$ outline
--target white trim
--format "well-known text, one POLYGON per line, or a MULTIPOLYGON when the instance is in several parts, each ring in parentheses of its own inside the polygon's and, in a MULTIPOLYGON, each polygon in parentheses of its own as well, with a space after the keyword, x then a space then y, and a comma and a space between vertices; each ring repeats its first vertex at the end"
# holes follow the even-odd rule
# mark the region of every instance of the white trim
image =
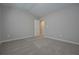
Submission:
POLYGON ((33 37, 31 34, 30 36, 26 37, 28 36, 19 38, 13 39, 11 39, 0 41, 0 43, 12 41, 16 40, 20 40, 21 39, 33 37))
MULTIPOLYGON (((57 40, 68 43, 70 43, 74 44, 79 45, 79 43, 67 40, 60 39, 48 36, 44 36, 44 37, 52 39, 57 40)), ((33 37, 34 36, 29 36, 27 37, 23 37, 14 39, 10 39, 2 41, 0 41, 0 43, 7 42, 15 40, 20 40, 21 39, 33 37)))
POLYGON ((79 43, 67 40, 56 38, 48 36, 44 36, 47 38, 48 38, 61 41, 63 42, 70 43, 74 44, 79 45, 79 43))

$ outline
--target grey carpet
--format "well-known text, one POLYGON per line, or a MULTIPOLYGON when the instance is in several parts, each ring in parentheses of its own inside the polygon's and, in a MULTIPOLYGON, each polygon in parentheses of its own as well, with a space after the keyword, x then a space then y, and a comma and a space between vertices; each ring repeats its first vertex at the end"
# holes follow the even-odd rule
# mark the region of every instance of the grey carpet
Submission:
POLYGON ((0 44, 0 55, 78 55, 79 53, 79 46, 77 45, 72 44, 59 41, 47 38, 40 38, 36 37, 38 38, 29 38, 18 40, 7 42, 0 44))

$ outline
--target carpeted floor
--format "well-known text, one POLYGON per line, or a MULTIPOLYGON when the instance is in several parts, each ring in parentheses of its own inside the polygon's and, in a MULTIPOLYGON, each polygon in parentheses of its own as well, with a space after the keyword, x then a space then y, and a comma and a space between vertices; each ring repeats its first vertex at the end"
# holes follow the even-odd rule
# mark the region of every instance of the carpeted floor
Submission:
POLYGON ((24 39, 18 40, 7 42, 0 44, 0 55, 78 55, 79 53, 79 46, 77 45, 72 44, 59 41, 47 38, 28 38, 24 39))

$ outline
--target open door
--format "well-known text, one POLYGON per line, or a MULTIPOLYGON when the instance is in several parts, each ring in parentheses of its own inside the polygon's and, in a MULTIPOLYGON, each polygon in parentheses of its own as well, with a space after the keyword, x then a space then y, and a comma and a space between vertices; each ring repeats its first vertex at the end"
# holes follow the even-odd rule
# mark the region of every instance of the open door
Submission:
POLYGON ((37 38, 40 34, 39 35, 40 31, 39 24, 40 20, 34 20, 34 25, 35 29, 34 27, 34 33, 37 38))

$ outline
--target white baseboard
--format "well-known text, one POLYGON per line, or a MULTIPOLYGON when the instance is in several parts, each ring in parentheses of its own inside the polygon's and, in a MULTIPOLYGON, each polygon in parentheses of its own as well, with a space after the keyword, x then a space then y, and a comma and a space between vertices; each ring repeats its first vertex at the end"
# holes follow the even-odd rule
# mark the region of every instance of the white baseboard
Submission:
MULTIPOLYGON (((79 45, 79 43, 67 40, 56 38, 48 36, 44 36, 44 37, 52 39, 57 40, 68 43, 70 43, 74 44, 79 45)), ((21 39, 33 37, 32 34, 31 36, 18 38, 14 39, 10 39, 2 41, 0 41, 0 43, 7 42, 15 40, 20 40, 21 39)))
POLYGON ((0 41, 0 43, 12 41, 16 40, 20 40, 21 39, 33 37, 32 35, 30 36, 28 36, 19 38, 11 39, 0 41))
POLYGON ((56 38, 48 36, 44 36, 47 38, 48 38, 52 39, 57 40, 68 43, 79 45, 79 43, 67 40, 56 38))

